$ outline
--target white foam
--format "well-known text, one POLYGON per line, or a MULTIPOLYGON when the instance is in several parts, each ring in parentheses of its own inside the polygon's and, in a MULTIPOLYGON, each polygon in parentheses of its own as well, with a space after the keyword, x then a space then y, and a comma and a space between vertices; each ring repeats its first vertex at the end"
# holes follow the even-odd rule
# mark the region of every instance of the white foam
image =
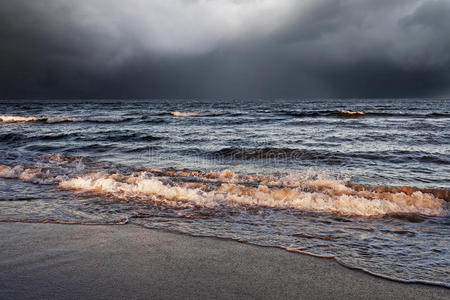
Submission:
POLYGON ((24 116, 20 116, 0 115, 0 122, 9 123, 19 123, 32 122, 36 122, 40 121, 50 123, 75 122, 82 122, 86 121, 97 122, 119 122, 125 119, 123 117, 111 116, 93 116, 84 118, 72 116, 30 116, 26 117, 24 116))
POLYGON ((67 175, 52 174, 49 169, 43 168, 25 168, 20 165, 18 165, 12 168, 7 166, 0 165, 0 177, 5 178, 15 179, 19 179, 28 182, 32 182, 32 183, 45 185, 52 184, 58 184, 59 182, 68 178, 67 175))
POLYGON ((140 196, 157 196, 169 201, 191 202, 196 205, 199 205, 203 207, 210 208, 217 206, 217 203, 210 200, 205 192, 199 189, 193 188, 186 188, 178 186, 170 186, 155 178, 148 178, 144 172, 138 176, 131 176, 125 177, 118 175, 105 175, 101 173, 93 173, 83 176, 66 180, 60 182, 59 186, 64 189, 69 189, 81 191, 88 191, 92 192, 113 194, 119 197, 124 197, 131 196, 135 197, 140 196))
POLYGON ((229 171, 207 173, 171 170, 167 171, 155 170, 128 175, 116 174, 107 174, 100 172, 88 173, 89 167, 80 160, 56 154, 42 155, 33 159, 34 163, 31 167, 21 164, 14 166, 0 165, 0 177, 17 179, 38 184, 57 184, 63 189, 85 192, 91 192, 131 200, 164 202, 168 205, 178 207, 198 207, 220 209, 220 207, 261 208, 292 209, 302 211, 322 212, 366 217, 414 213, 433 216, 441 216, 448 215, 447 202, 431 194, 420 191, 405 192, 381 188, 377 190, 363 190, 347 185, 347 180, 334 179, 322 174, 301 173, 280 177, 272 175, 246 175, 229 171), (188 183, 182 177, 189 177, 188 183))
POLYGON ((138 176, 107 175, 99 173, 95 173, 67 180, 60 183, 61 188, 112 194, 117 196, 124 197, 130 196, 135 197, 153 195, 171 201, 191 202, 197 206, 210 208, 220 206, 231 206, 240 205, 250 207, 265 207, 334 213, 359 216, 381 216, 389 214, 410 213, 418 213, 426 215, 437 216, 447 214, 446 202, 431 195, 420 192, 416 192, 409 196, 404 193, 388 193, 380 194, 355 191, 348 187, 343 186, 342 182, 320 181, 314 183, 310 182, 305 184, 320 186, 326 190, 307 192, 297 188, 270 188, 264 185, 260 185, 256 188, 232 183, 224 183, 217 188, 203 188, 199 185, 192 187, 187 184, 181 184, 174 186, 164 183, 161 180, 143 173, 138 176))
POLYGON ((42 120, 46 120, 46 117, 36 116, 27 117, 23 116, 16 116, 4 115, 0 115, 0 122, 9 123, 19 123, 30 122, 34 122, 42 120))
POLYGON ((392 194, 388 197, 380 199, 373 199, 364 197, 357 194, 337 194, 322 192, 306 192, 296 189, 272 189, 265 186, 260 186, 256 188, 241 187, 233 185, 222 185, 221 191, 226 193, 228 199, 235 203, 253 206, 263 206, 275 208, 288 208, 306 211, 312 211, 336 213, 347 215, 353 215, 370 217, 371 216, 381 216, 389 214, 410 213, 419 213, 427 215, 442 215, 446 213, 446 203, 430 194, 424 194, 420 192, 416 192, 409 196, 403 193, 398 193, 392 194))
POLYGON ((366 112, 360 111, 354 111, 346 110, 342 110, 341 112, 342 114, 355 115, 364 115, 365 113, 366 112))
POLYGON ((9 123, 20 123, 31 122, 44 121, 48 123, 74 122, 82 121, 84 120, 76 117, 68 116, 27 116, 29 117, 21 116, 17 116, 3 115, 1 116, 0 117, 0 122, 9 123))
POLYGON ((200 115, 198 113, 190 112, 185 112, 173 111, 175 112, 171 112, 170 114, 175 117, 196 117, 200 115))
POLYGON ((169 113, 175 117, 211 117, 218 116, 226 114, 225 112, 184 112, 174 111, 169 113))

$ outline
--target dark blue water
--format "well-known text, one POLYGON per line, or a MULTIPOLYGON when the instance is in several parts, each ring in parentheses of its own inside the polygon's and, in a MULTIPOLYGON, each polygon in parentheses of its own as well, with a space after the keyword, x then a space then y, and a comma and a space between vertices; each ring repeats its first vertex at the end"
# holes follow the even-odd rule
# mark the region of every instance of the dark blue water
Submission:
POLYGON ((229 238, 335 258, 338 262, 373 273, 407 281, 431 282, 448 286, 450 276, 450 223, 447 203, 450 186, 450 101, 428 99, 362 100, 348 100, 200 101, 188 100, 33 102, 3 101, 0 106, 0 219, 4 221, 40 221, 107 224, 130 222, 148 227, 192 234, 229 238))

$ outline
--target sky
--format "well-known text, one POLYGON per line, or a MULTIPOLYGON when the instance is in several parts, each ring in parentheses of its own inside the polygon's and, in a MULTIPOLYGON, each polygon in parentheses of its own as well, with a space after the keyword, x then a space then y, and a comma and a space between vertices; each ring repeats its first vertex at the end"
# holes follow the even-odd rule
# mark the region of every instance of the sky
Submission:
POLYGON ((0 5, 0 99, 97 98, 240 98, 343 98, 450 97, 450 0, 186 0, 1 0, 0 5))

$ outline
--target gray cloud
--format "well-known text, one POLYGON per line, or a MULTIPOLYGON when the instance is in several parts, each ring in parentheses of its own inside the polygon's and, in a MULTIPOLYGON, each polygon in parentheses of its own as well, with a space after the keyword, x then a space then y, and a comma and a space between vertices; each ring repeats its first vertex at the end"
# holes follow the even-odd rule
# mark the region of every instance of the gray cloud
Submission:
POLYGON ((85 0, 74 1, 64 0, 4 0, 0 5, 0 98, 100 98, 213 97, 424 97, 449 95, 450 60, 450 3, 445 0, 400 0, 396 1, 344 0, 263 0, 259 1, 215 0, 127 1, 85 0))

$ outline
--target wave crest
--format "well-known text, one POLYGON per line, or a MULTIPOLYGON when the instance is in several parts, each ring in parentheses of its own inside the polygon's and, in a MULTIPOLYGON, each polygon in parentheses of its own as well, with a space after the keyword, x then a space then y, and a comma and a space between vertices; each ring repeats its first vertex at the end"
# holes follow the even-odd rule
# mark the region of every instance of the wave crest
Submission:
POLYGON ((226 114, 224 113, 206 112, 185 112, 173 111, 169 113, 174 117, 205 117, 220 116, 226 114))
POLYGON ((0 116, 0 122, 9 123, 15 123, 34 122, 41 121, 47 119, 44 117, 31 117, 17 116, 13 116, 4 115, 0 116))
POLYGON ((367 187, 351 184, 346 178, 340 179, 312 171, 286 175, 272 175, 244 174, 226 170, 222 172, 209 172, 171 169, 166 170, 125 167, 55 154, 19 158, 23 163, 11 166, 0 165, 0 177, 21 180, 38 184, 56 184, 62 189, 80 192, 90 192, 119 199, 152 203, 158 203, 174 208, 199 208, 214 209, 220 211, 224 208, 251 210, 267 208, 272 209, 283 209, 367 217, 406 214, 416 214, 432 216, 448 216, 448 191, 438 190, 421 190, 417 188, 367 187))
POLYGON ((134 119, 129 117, 125 118, 126 117, 97 116, 87 117, 62 116, 22 116, 0 115, 0 122, 7 123, 24 123, 45 122, 51 124, 55 123, 74 122, 83 122, 106 123, 111 123, 122 122, 134 119))
MULTIPOLYGON (((343 110, 339 111, 325 110, 320 111, 281 111, 283 114, 294 117, 301 118, 333 117, 346 118, 353 118, 376 117, 409 118, 446 118, 450 117, 450 114, 446 113, 442 113, 434 112, 421 114, 419 113, 391 112, 393 111, 363 111, 343 110)), ((376 107, 374 110, 378 110, 376 107)))
POLYGON ((61 181, 59 185, 61 188, 105 194, 111 194, 120 198, 138 197, 142 200, 165 202, 171 206, 178 206, 180 201, 183 208, 187 205, 204 208, 233 207, 237 206, 250 209, 261 208, 292 209, 302 211, 306 211, 368 217, 396 214, 420 214, 432 216, 446 215, 446 201, 437 198, 433 195, 417 191, 409 195, 402 192, 389 193, 389 192, 357 191, 345 185, 341 180, 318 180, 301 183, 297 183, 297 187, 272 187, 262 184, 254 187, 243 184, 232 183, 228 174, 219 177, 223 182, 218 186, 209 185, 205 181, 174 184, 146 173, 135 175, 125 176, 118 174, 108 175, 100 173, 93 173, 78 177, 61 181), (149 200, 146 196, 151 196, 149 200))

